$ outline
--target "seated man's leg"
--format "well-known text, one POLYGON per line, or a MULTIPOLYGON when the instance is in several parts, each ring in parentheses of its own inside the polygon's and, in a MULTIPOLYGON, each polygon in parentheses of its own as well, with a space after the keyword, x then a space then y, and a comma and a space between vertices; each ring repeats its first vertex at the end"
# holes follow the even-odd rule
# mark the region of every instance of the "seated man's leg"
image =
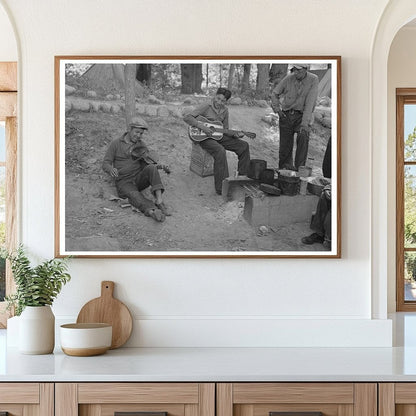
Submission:
POLYGON ((164 187, 162 183, 160 175, 156 165, 152 164, 147 166, 136 176, 135 181, 137 189, 141 191, 145 189, 150 186, 151 187, 151 191, 154 195, 157 190, 164 191, 164 187))
POLYGON ((155 198, 155 202, 152 204, 163 212, 163 214, 168 216, 172 215, 171 210, 163 201, 162 196, 164 189, 159 172, 156 165, 152 164, 146 166, 136 177, 136 185, 138 190, 141 191, 149 187, 150 185, 151 191, 155 198))
POLYGON ((200 142, 201 147, 213 156, 214 160, 214 181, 215 187, 217 194, 221 194, 222 190, 222 184, 223 180, 229 176, 227 159, 226 156, 226 149, 217 141, 213 139, 208 139, 200 142))
POLYGON ((325 232, 324 237, 324 247, 329 248, 331 248, 332 234, 332 228, 331 213, 331 209, 329 209, 329 210, 325 217, 324 222, 324 228, 325 232))
POLYGON ((250 161, 250 157, 249 144, 244 140, 238 138, 234 138, 227 135, 224 135, 222 139, 219 142, 225 149, 233 152, 237 154, 238 158, 238 171, 240 175, 247 175, 249 168, 250 161))
POLYGON ((117 187, 118 195, 122 198, 128 198, 131 205, 138 209, 147 215, 150 210, 156 208, 153 202, 143 196, 135 184, 132 180, 126 180, 122 181, 118 181, 116 185, 117 187))
POLYGON ((322 192, 317 205, 315 214, 313 217, 310 228, 316 232, 306 237, 301 238, 304 244, 324 243, 326 236, 326 227, 328 227, 328 217, 330 224, 330 219, 331 201, 327 199, 324 192, 322 192))

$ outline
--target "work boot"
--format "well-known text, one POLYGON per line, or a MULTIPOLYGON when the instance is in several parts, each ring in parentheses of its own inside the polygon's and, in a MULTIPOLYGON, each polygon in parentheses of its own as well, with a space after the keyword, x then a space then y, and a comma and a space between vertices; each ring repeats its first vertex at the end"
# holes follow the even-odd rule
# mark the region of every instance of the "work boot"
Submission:
POLYGON ((171 216, 172 214, 172 208, 168 205, 163 202, 159 203, 155 203, 156 207, 160 209, 165 216, 171 216))
POLYGON ((304 237, 301 239, 302 243, 309 245, 316 243, 318 243, 322 244, 324 241, 324 236, 322 236, 316 233, 311 234, 311 235, 304 237))
POLYGON ((152 218, 156 221, 158 222, 162 222, 165 221, 165 215, 160 209, 154 208, 156 209, 151 209, 145 214, 148 216, 152 218))
POLYGON ((330 240, 326 238, 325 239, 323 243, 323 247, 327 250, 331 250, 331 240, 330 240))

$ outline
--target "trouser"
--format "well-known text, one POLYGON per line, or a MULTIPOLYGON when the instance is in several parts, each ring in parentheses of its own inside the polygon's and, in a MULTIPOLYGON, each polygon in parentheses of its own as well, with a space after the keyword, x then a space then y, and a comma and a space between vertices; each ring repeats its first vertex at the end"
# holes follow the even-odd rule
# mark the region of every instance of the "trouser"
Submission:
POLYGON ((302 120, 303 113, 299 111, 290 110, 283 112, 285 116, 279 119, 280 142, 279 149, 279 168, 283 169, 293 167, 293 157, 294 135, 296 132, 297 134, 295 161, 294 165, 297 170, 301 166, 305 166, 308 152, 309 138, 309 133, 302 130, 300 133, 300 127, 302 120))
POLYGON ((229 177, 228 164, 226 154, 226 150, 236 153, 238 157, 238 171, 240 175, 247 175, 250 162, 250 157, 249 146, 246 141, 226 135, 224 135, 222 139, 218 141, 211 139, 207 139, 201 142, 200 143, 201 147, 213 156, 214 160, 214 181, 216 192, 221 194, 222 190, 222 183, 225 178, 229 177))
POLYGON ((329 178, 331 178, 331 170, 332 166, 331 159, 331 136, 328 141, 322 164, 322 169, 324 177, 329 178))
POLYGON ((156 208, 154 202, 145 197, 141 192, 143 190, 150 186, 152 194, 157 190, 165 191, 156 165, 151 164, 144 167, 134 178, 122 178, 117 181, 116 185, 119 197, 124 198, 128 198, 131 204, 142 212, 146 214, 152 209, 156 208))
POLYGON ((315 231, 320 235, 324 236, 327 240, 331 240, 331 201, 326 196, 324 192, 322 192, 317 205, 315 214, 313 217, 311 224, 311 229, 315 231))

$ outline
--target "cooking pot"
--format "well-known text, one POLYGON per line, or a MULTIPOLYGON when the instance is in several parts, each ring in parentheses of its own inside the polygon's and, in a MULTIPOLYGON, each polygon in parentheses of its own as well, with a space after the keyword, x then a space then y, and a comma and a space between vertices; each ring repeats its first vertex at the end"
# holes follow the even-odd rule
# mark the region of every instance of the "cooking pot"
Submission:
POLYGON ((267 162, 265 160, 257 159, 251 159, 249 164, 249 168, 247 176, 252 179, 256 179, 259 180, 260 178, 260 174, 265 170, 267 166, 267 162))
POLYGON ((260 176, 259 178, 261 183, 263 183, 273 185, 274 181, 274 173, 275 173, 274 169, 264 169, 261 173, 260 171, 260 176))

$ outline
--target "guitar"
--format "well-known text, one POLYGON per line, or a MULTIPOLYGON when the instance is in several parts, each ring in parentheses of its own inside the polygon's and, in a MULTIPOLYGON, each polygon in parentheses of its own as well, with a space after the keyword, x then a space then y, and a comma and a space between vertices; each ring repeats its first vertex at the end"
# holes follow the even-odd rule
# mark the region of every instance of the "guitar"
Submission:
POLYGON ((188 131, 189 136, 191 140, 198 143, 210 138, 218 141, 222 138, 224 134, 231 135, 235 133, 241 132, 246 136, 252 139, 256 138, 256 133, 249 132, 237 130, 225 129, 223 128, 223 124, 219 121, 210 121, 203 116, 199 116, 195 118, 209 128, 213 132, 209 135, 208 135, 198 127, 189 126, 188 131))

